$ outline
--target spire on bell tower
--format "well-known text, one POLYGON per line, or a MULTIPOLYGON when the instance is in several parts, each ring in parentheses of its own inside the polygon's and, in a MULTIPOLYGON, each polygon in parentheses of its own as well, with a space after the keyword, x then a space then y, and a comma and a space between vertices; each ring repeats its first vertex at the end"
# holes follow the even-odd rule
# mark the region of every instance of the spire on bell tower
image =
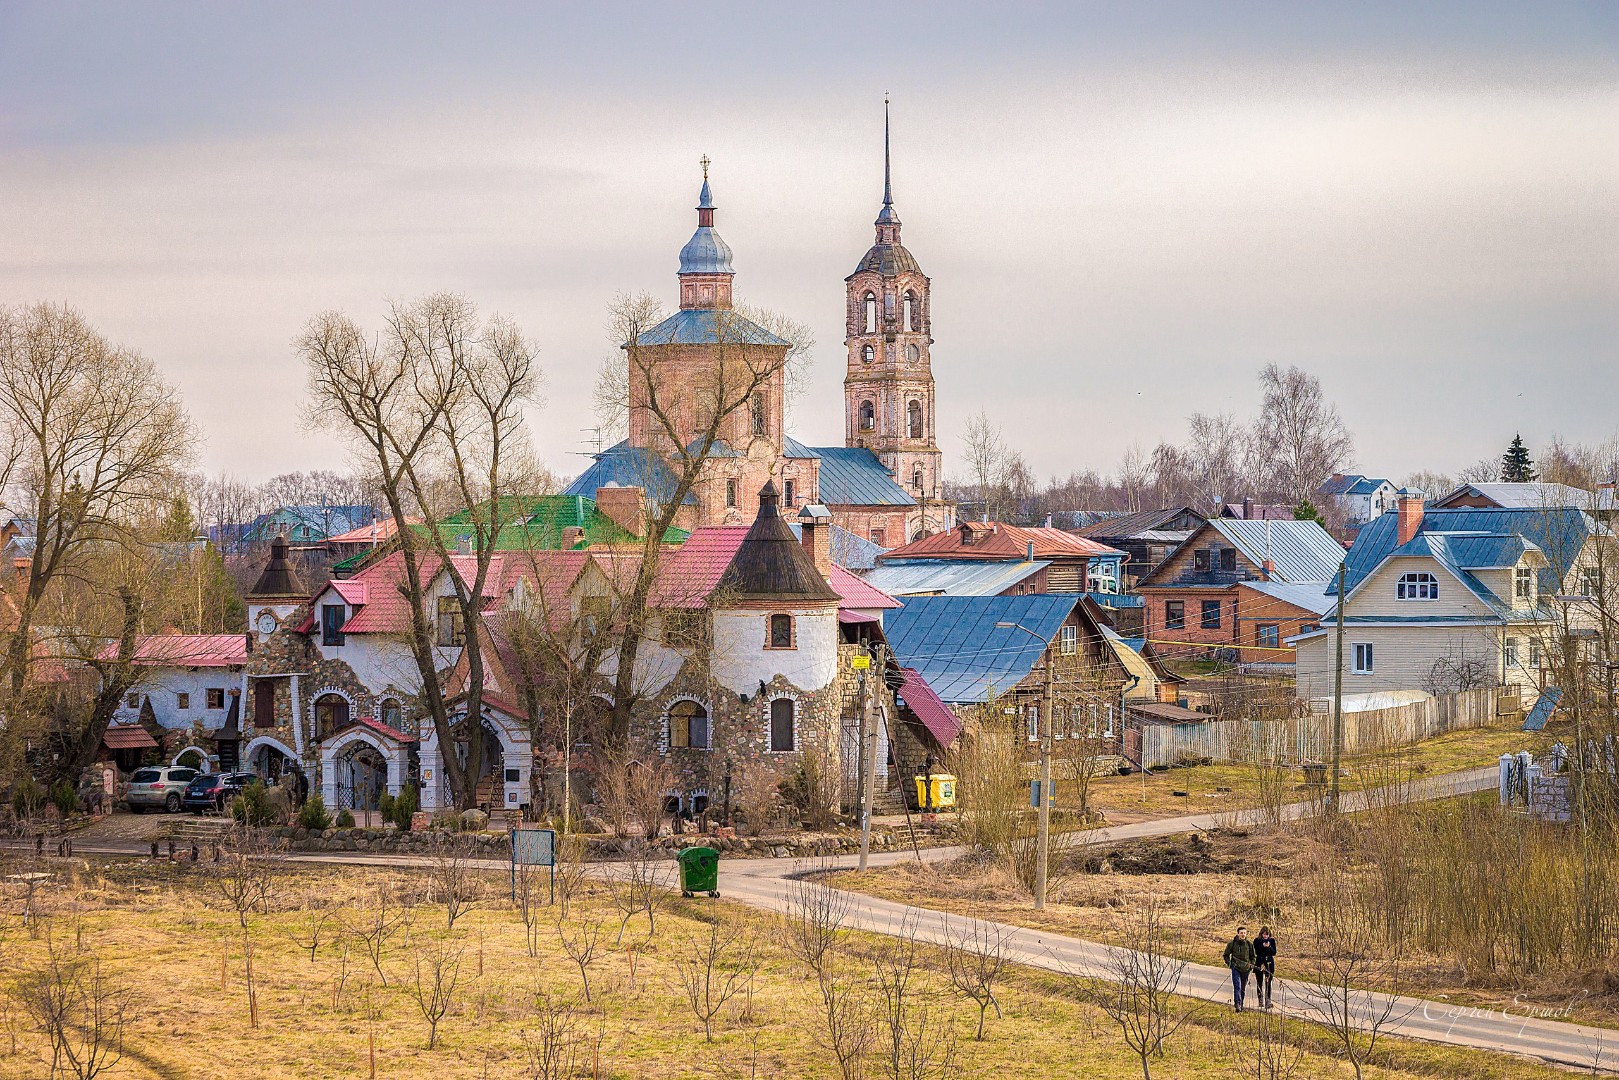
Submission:
POLYGON ((877 227, 877 242, 882 243, 899 243, 899 228, 901 223, 893 206, 891 174, 890 127, 890 98, 885 94, 884 104, 885 110, 884 141, 884 195, 882 207, 874 223, 877 227))

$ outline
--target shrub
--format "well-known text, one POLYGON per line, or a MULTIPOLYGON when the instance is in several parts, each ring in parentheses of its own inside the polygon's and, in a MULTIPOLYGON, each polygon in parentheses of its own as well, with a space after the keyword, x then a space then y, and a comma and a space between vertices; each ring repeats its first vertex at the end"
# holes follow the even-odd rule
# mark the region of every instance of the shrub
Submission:
POLYGON ((332 819, 325 809, 323 798, 319 793, 312 793, 298 813, 296 821, 297 825, 310 831, 324 831, 332 826, 332 819))
POLYGON ((384 809, 384 816, 395 823, 400 831, 410 831, 412 818, 419 808, 419 797, 415 785, 406 783, 397 797, 389 797, 388 809, 384 809))
POLYGON ((269 790, 262 780, 255 779, 246 786, 232 803, 232 814, 234 819, 250 826, 260 827, 275 823, 276 812, 269 798, 269 790))
POLYGON ((341 828, 351 828, 355 826, 355 820, 350 810, 344 808, 340 810, 337 819, 337 826, 341 828))
POLYGON ((15 814, 20 818, 31 818, 37 814, 45 801, 45 791, 31 776, 23 776, 14 789, 12 803, 15 814))
POLYGON ((383 822, 395 822, 395 796, 385 791, 380 794, 378 806, 378 811, 383 822))
POLYGON ((795 811, 806 829, 820 829, 828 827, 835 822, 839 777, 824 754, 807 749, 801 756, 801 763, 793 775, 780 785, 781 795, 786 804, 795 811))
POLYGON ((63 818, 67 817, 76 811, 79 807, 80 803, 77 792, 71 782, 64 778, 57 781, 50 789, 50 798, 63 818))

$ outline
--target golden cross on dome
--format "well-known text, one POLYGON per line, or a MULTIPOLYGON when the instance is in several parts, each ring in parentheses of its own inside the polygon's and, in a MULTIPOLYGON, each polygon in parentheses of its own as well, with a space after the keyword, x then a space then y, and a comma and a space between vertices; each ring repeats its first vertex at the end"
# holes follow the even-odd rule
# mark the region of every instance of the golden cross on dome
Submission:
POLYGON ((708 180, 708 172, 711 161, 705 154, 700 160, 700 164, 702 168, 705 182, 708 180))

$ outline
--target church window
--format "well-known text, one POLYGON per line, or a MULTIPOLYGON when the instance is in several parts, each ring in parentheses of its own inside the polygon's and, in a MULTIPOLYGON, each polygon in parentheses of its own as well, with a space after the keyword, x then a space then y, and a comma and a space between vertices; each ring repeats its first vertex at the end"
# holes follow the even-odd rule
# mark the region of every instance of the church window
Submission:
POLYGON ((911 439, 920 439, 924 437, 924 425, 922 405, 919 401, 913 400, 907 405, 908 433, 911 439))
POLYGON ((913 489, 919 493, 923 491, 924 487, 924 476, 922 468, 919 466, 914 469, 912 479, 913 489))
POLYGON ((727 479, 726 484, 726 507, 733 508, 737 506, 737 481, 734 479, 727 479))
POLYGON ((796 480, 789 478, 784 480, 784 506, 791 507, 796 505, 796 480))
POLYGON ((752 395, 751 407, 752 411, 752 431, 755 436, 762 436, 766 434, 767 426, 767 411, 764 394, 757 392, 752 395))
POLYGON ((875 423, 875 410, 873 402, 867 400, 861 402, 859 406, 859 428, 863 431, 870 431, 874 429, 875 423))
POLYGON ((906 357, 907 361, 914 364, 920 361, 920 349, 916 344, 911 344, 906 347, 906 357))
POLYGON ((915 297, 914 293, 907 291, 904 296, 903 303, 903 322, 906 330, 914 331, 917 327, 915 297))
POLYGON ((874 347, 870 345, 866 345, 863 349, 863 361, 868 364, 873 363, 875 356, 874 347))
POLYGON ((866 292, 864 300, 864 333, 872 333, 876 331, 877 323, 877 302, 875 294, 871 292, 866 292))

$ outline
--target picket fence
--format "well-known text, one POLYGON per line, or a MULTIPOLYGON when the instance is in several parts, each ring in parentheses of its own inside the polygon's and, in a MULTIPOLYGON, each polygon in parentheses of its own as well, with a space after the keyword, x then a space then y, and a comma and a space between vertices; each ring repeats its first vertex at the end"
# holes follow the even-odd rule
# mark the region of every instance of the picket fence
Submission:
MULTIPOLYGON (((1210 759, 1216 761, 1248 761, 1260 755, 1263 759, 1292 765, 1329 760, 1332 752, 1333 720, 1330 712, 1283 720, 1261 721, 1211 719, 1206 722, 1177 724, 1139 723, 1142 758, 1150 769, 1189 759, 1210 759)), ((1414 743, 1452 731, 1488 726, 1497 718, 1498 690, 1477 689, 1433 697, 1429 700, 1378 710, 1346 713, 1343 717, 1343 753, 1364 753, 1414 743)))

